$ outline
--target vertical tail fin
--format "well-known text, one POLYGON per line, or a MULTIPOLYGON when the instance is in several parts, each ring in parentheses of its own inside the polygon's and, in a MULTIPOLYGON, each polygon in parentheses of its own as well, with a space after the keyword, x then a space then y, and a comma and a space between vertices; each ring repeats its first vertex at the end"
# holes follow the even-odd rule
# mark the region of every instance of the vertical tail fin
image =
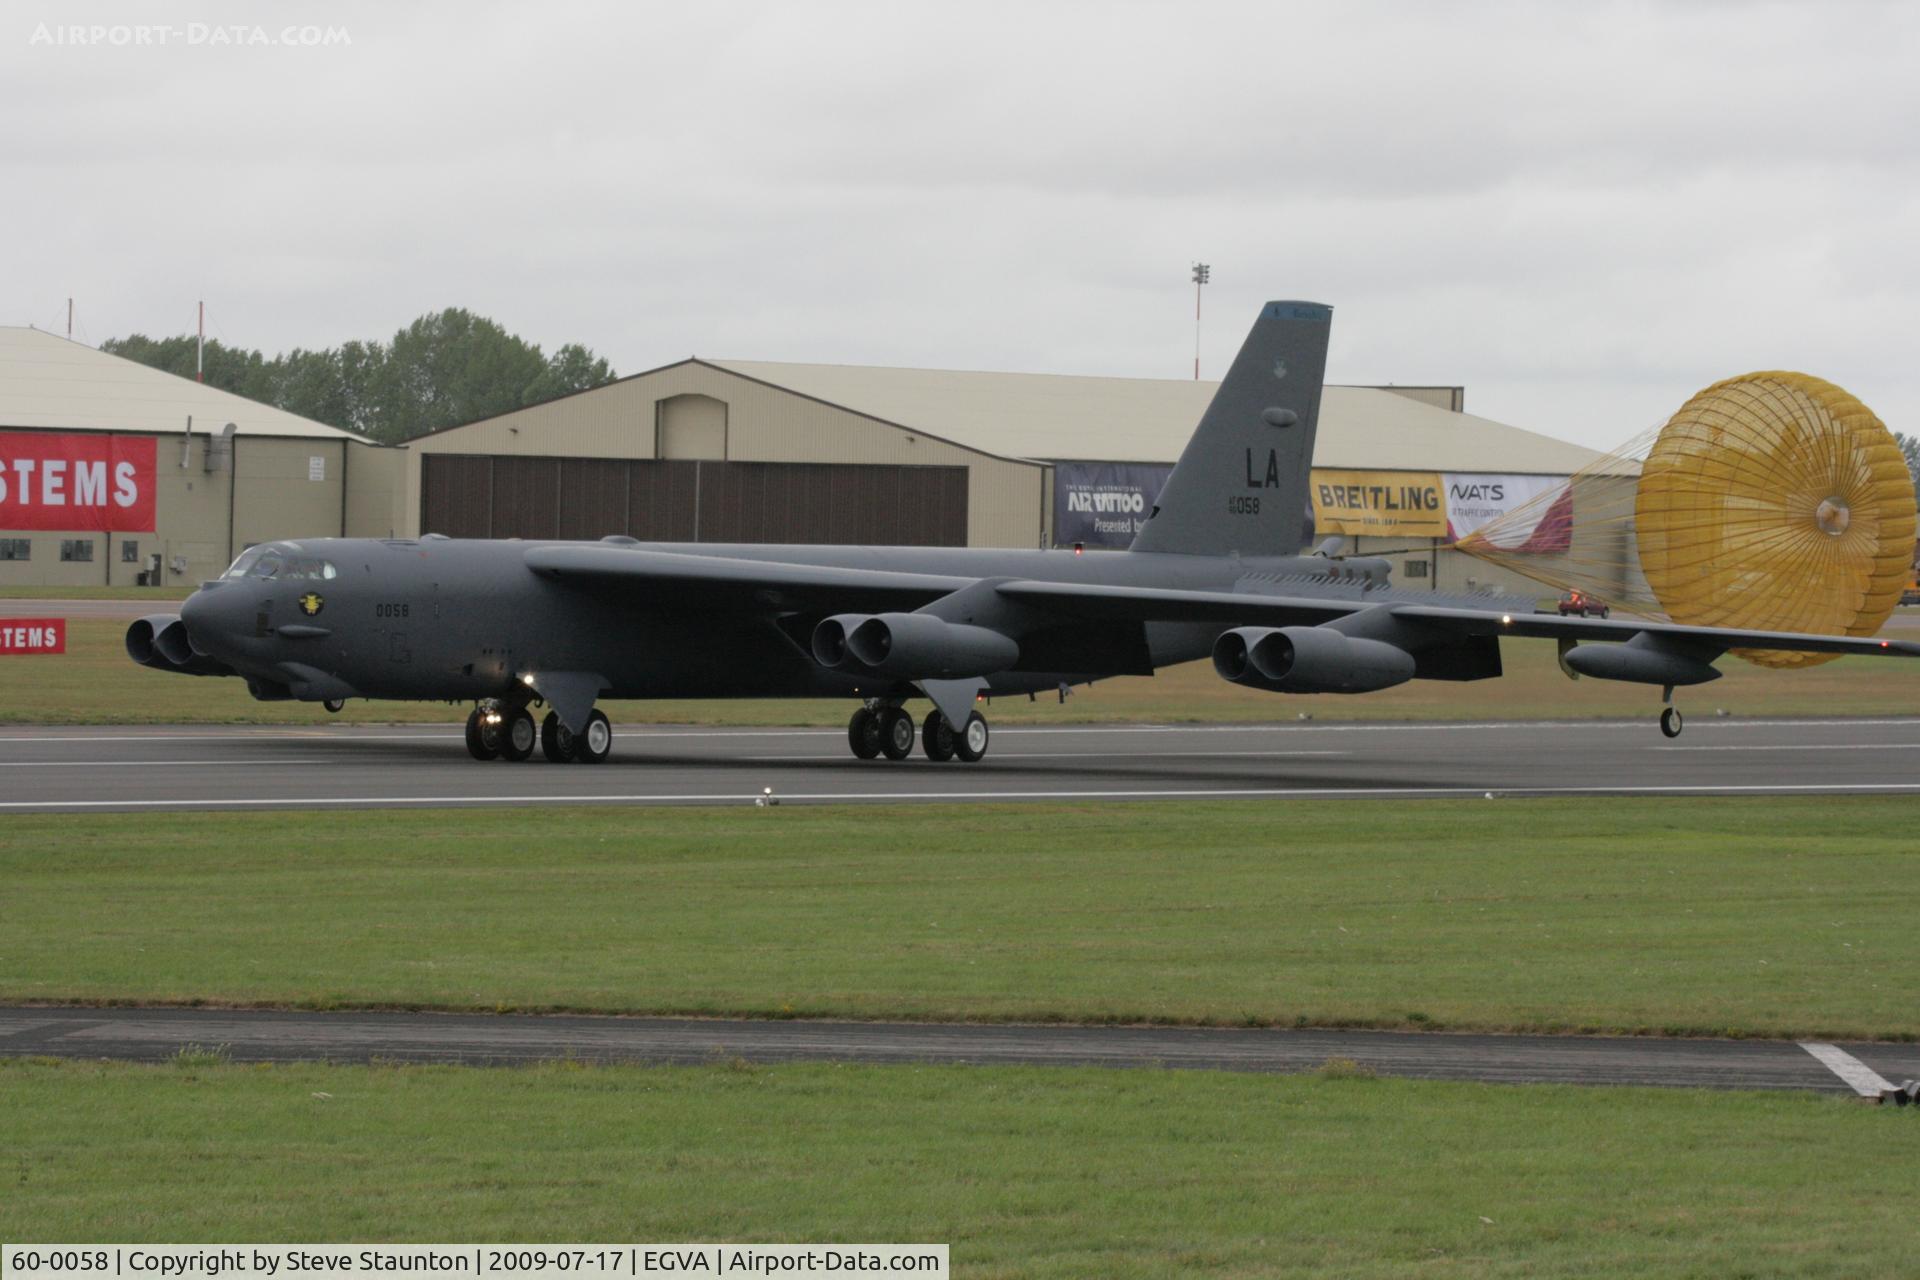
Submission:
POLYGON ((1332 308, 1320 304, 1282 301, 1266 304, 1165 485, 1147 523, 1131 544, 1133 551, 1220 555, 1236 552, 1253 556, 1291 555, 1301 550, 1310 470, 1327 353, 1332 308))

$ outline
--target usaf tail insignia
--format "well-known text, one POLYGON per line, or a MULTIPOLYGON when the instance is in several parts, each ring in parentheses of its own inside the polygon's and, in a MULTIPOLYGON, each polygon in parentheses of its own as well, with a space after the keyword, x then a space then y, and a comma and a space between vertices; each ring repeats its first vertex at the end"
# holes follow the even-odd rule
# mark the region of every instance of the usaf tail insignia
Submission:
POLYGON ((300 596, 297 603, 303 614, 309 617, 318 616, 324 607, 324 598, 316 593, 310 592, 300 596))

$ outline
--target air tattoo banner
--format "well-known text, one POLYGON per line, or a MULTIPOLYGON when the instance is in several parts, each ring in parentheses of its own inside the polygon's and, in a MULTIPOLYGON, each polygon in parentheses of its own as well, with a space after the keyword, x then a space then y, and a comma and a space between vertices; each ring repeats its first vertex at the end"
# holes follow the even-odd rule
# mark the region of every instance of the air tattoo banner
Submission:
POLYGON ((151 532, 155 530, 156 444, 154 437, 115 436, 104 433, 0 433, 0 530, 151 532))
POLYGON ((1439 473, 1313 469, 1309 489, 1315 536, 1338 534, 1352 536, 1444 537, 1448 531, 1439 473))
POLYGON ((1503 550, 1521 552, 1563 552, 1569 549, 1573 499, 1567 476, 1483 474, 1445 474, 1447 537, 1453 543, 1480 532, 1488 543, 1503 550))
POLYGON ((1054 542, 1058 547, 1078 542, 1090 547, 1126 548, 1143 525, 1173 467, 1162 464, 1086 463, 1058 463, 1054 469, 1054 542))

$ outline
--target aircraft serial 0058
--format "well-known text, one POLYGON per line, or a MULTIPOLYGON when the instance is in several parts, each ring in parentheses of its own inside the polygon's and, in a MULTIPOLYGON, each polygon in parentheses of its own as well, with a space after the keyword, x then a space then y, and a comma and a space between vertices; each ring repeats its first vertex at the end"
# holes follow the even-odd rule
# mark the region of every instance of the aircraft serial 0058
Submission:
POLYGON ((980 761, 990 746, 980 695, 1030 693, 1207 657, 1224 679, 1259 691, 1360 694, 1417 679, 1468 681, 1500 676, 1503 636, 1581 642, 1564 660, 1589 676, 1664 686, 1663 732, 1680 733, 1672 689, 1717 678, 1713 662, 1734 646, 1842 654, 1920 654, 1914 642, 1503 611, 1495 599, 1393 589, 1385 560, 1298 554, 1332 310, 1316 303, 1267 303, 1129 551, 1082 555, 1070 550, 643 543, 617 536, 590 543, 444 539, 306 539, 253 546, 170 615, 132 624, 126 642, 133 660, 167 671, 243 677, 255 698, 322 701, 335 711, 346 698, 474 701, 466 742, 475 758, 526 760, 538 745, 552 762, 597 763, 608 758, 613 734, 598 698, 843 697, 860 701, 848 729, 856 757, 906 759, 917 741, 932 760, 980 761), (919 725, 903 705, 919 695, 933 704, 919 725))

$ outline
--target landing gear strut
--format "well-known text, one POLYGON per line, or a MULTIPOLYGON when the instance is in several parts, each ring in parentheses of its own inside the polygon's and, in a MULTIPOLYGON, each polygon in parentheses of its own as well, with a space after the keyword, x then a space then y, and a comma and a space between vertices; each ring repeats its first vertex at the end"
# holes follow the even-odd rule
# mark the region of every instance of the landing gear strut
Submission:
POLYGON ((871 709, 864 705, 853 713, 848 726, 849 745, 853 754, 859 759, 870 760, 877 757, 881 750, 881 737, 878 715, 871 709))
POLYGON ((576 735, 564 725, 557 713, 549 711, 544 718, 539 731, 539 744, 548 762, 595 764, 604 762, 610 754, 612 739, 611 725, 603 712, 596 709, 591 714, 584 732, 576 735))
POLYGON ((1664 687, 1663 700, 1666 704, 1660 716, 1660 728, 1664 736, 1670 739, 1678 738, 1683 731, 1684 719, 1678 708, 1671 705, 1673 686, 1669 685, 1664 687))
POLYGON ((492 760, 500 755, 500 714, 496 708, 485 704, 475 707, 468 717, 465 728, 465 744, 471 756, 477 760, 492 760))
POLYGON ((878 715, 881 751, 890 759, 897 761, 906 759, 912 753, 915 737, 915 726, 911 715, 902 708, 891 706, 882 710, 878 715))
POLYGON ((475 707, 468 717, 465 730, 467 751, 477 760, 505 759, 511 761, 523 761, 531 756, 538 738, 531 715, 523 705, 509 705, 489 700, 475 707))
POLYGON ((867 703, 854 712, 848 724, 848 742, 854 757, 871 760, 883 754, 891 760, 903 760, 912 754, 916 735, 926 759, 939 763, 955 759, 976 763, 987 754, 991 734, 986 720, 977 712, 970 713, 964 729, 957 732, 939 709, 931 709, 916 728, 912 715, 897 705, 867 703))
POLYGON ((942 713, 937 708, 929 711, 922 724, 922 740, 924 753, 929 760, 939 762, 951 760, 955 754, 956 736, 942 713))

